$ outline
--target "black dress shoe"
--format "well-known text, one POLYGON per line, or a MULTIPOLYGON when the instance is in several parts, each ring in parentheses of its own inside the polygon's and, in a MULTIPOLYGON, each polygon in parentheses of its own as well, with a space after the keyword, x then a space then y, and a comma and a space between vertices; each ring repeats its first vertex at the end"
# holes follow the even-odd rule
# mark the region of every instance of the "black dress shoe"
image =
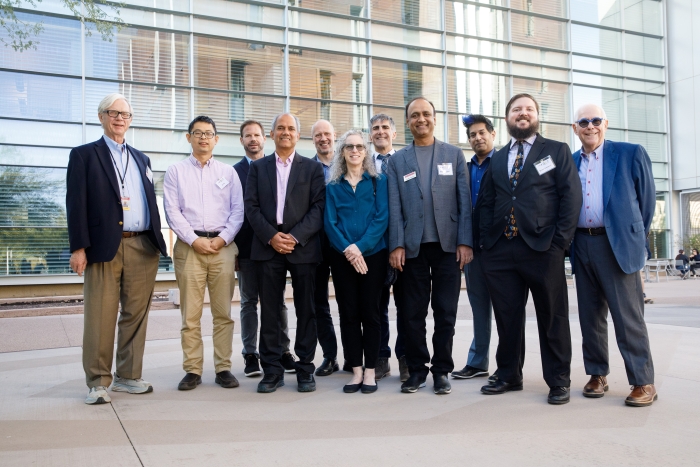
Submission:
POLYGON ((186 373, 185 377, 182 379, 178 385, 178 390, 190 390, 195 389, 197 385, 201 384, 202 380, 201 381, 201 376, 193 373, 186 373))
POLYGON ((246 377, 252 377, 261 375, 262 373, 260 369, 258 356, 254 354, 246 354, 244 357, 245 368, 244 369, 244 373, 246 377))
POLYGON ((270 393, 275 392, 278 387, 284 386, 284 375, 264 374, 263 378, 258 385, 257 390, 258 393, 270 393))
POLYGON ((503 394, 510 391, 519 391, 523 390, 523 386, 522 381, 518 383, 508 383, 499 379, 495 383, 484 386, 481 389, 481 393, 489 395, 503 394))
POLYGON ((312 392, 316 390, 316 385, 313 374, 310 373, 303 370, 297 370, 298 392, 312 392))
POLYGON ((316 369, 315 374, 317 376, 328 376, 335 372, 339 371, 339 366, 337 361, 334 357, 333 359, 324 358, 322 364, 316 369))
POLYGON ((388 358, 381 357, 377 359, 375 370, 375 380, 380 380, 385 377, 391 376, 391 371, 389 362, 388 358))
POLYGON ((410 375, 407 381, 403 383, 401 387, 401 391, 405 393, 415 393, 418 389, 426 386, 426 376, 418 373, 415 373, 410 375))
POLYGON ((451 393, 451 385, 448 379, 447 374, 433 374, 434 384, 434 393, 438 395, 445 395, 451 393))
POLYGON ((483 370, 472 367, 467 365, 461 370, 453 371, 451 374, 453 378, 458 379, 470 379, 476 377, 483 377, 488 376, 488 371, 483 370))
POLYGON ((363 384, 361 381, 360 383, 356 384, 348 384, 343 387, 343 392, 346 393, 355 393, 362 388, 363 384))
POLYGON ((220 385, 224 388, 234 388, 239 386, 239 382, 235 377, 229 370, 225 370, 218 373, 216 373, 215 383, 220 385))
POLYGON ((548 403, 555 405, 562 405, 568 403, 570 400, 570 387, 552 387, 549 392, 548 399, 548 403))
POLYGON ((373 393, 377 391, 378 386, 376 383, 373 385, 369 385, 363 384, 361 390, 362 394, 368 394, 373 393))
POLYGON ((281 357, 281 363, 286 373, 296 373, 295 361, 295 357, 289 352, 285 352, 281 357))

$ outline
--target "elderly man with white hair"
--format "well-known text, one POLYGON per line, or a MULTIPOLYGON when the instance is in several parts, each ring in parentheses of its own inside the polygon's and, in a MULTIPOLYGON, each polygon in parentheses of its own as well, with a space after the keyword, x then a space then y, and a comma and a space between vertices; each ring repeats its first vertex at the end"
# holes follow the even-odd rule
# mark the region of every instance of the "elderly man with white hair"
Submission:
POLYGON ((571 250, 576 282, 585 371, 591 378, 583 389, 583 396, 591 398, 602 398, 608 389, 607 378, 609 371, 607 316, 609 308, 612 317, 619 349, 624 361, 628 380, 633 389, 624 403, 638 407, 651 405, 657 398, 654 382, 654 371, 647 330, 644 319, 644 304, 643 291, 639 272, 645 264, 645 242, 649 233, 655 207, 655 188, 650 157, 641 145, 605 140, 608 123, 604 110, 596 105, 583 105, 577 112, 573 128, 582 143, 582 148, 573 155, 581 182, 583 199, 573 244, 571 250))
POLYGON ((133 117, 132 107, 123 95, 114 93, 105 97, 98 106, 98 116, 104 131, 103 137, 96 141, 72 149, 67 170, 67 188, 66 201, 68 230, 71 255, 70 266, 79 275, 85 274, 84 293, 83 365, 89 392, 85 402, 89 404, 103 404, 112 401, 106 389, 112 384, 112 390, 136 394, 153 392, 152 385, 141 378, 148 312, 150 308, 160 254, 168 255, 162 234, 150 161, 145 154, 126 144, 125 136, 133 117), (115 326, 118 326, 116 370, 112 378, 115 326))

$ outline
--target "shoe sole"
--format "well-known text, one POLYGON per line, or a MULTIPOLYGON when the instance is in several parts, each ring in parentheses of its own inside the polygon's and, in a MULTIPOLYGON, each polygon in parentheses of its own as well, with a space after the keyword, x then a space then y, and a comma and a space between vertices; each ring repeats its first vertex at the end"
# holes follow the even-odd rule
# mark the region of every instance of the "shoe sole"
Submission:
POLYGON ((377 391, 378 387, 377 385, 372 386, 368 386, 372 389, 366 390, 364 384, 361 390, 361 393, 365 394, 369 394, 374 393, 377 391))
POLYGON ((184 386, 181 382, 178 386, 178 390, 179 390, 183 391, 196 389, 196 386, 201 384, 202 383, 201 378, 200 378, 196 380, 195 385, 190 387, 191 386, 189 384, 185 385, 184 386))
POLYGON ((378 381, 384 378, 391 376, 391 372, 389 371, 381 375, 379 375, 375 373, 375 380, 378 381))
POLYGON ((605 393, 609 390, 609 386, 606 385, 604 388, 604 392, 600 393, 587 392, 583 391, 582 393, 584 397, 591 398, 600 398, 604 397, 605 393))
POLYGON ((126 392, 130 394, 144 394, 153 392, 153 387, 149 386, 148 388, 133 388, 129 386, 114 383, 111 388, 112 391, 117 392, 126 392))
POLYGON ((426 387, 426 383, 424 382, 423 382, 416 388, 401 388, 401 392, 406 393, 413 393, 417 392, 418 389, 426 387))
POLYGON ((519 386, 517 386, 509 388, 503 391, 497 392, 488 392, 483 390, 483 388, 481 389, 481 393, 487 395, 499 395, 514 391, 520 391, 524 390, 522 385, 519 386))
POLYGON ((548 403, 551 405, 562 405, 566 404, 570 402, 570 399, 562 400, 549 400, 548 398, 548 403))
POLYGON ((239 387, 239 383, 238 381, 224 382, 221 378, 217 377, 215 379, 215 383, 220 385, 223 388, 234 388, 239 387))
POLYGON ((280 382, 276 384, 273 388, 268 388, 266 387, 262 388, 258 385, 257 392, 260 393, 271 393, 275 392, 277 388, 282 387, 285 385, 284 381, 280 381, 280 382))
POLYGON ((447 389, 434 389, 434 393, 437 395, 446 395, 451 393, 451 388, 447 389))
POLYGON ((102 397, 100 397, 93 401, 89 401, 87 400, 84 402, 88 405, 97 405, 106 404, 111 402, 111 398, 109 401, 102 397))
POLYGON ((646 407, 652 405, 652 403, 658 399, 658 394, 656 394, 653 399, 652 401, 646 402, 637 402, 625 400, 625 404, 628 406, 635 407, 646 407))
POLYGON ((244 373, 246 377, 250 377, 259 376, 263 373, 259 370, 255 370, 255 371, 244 373))
POLYGON ((289 373, 291 374, 296 373, 296 369, 285 369, 284 371, 285 373, 289 373))
POLYGON ((314 392, 316 389, 315 383, 314 385, 309 385, 305 384, 303 385, 299 385, 298 388, 298 392, 303 392, 301 393, 310 392, 314 392))
POLYGON ((460 375, 451 372, 451 376, 456 379, 471 379, 477 377, 481 377, 488 376, 488 372, 481 372, 470 376, 460 375))
POLYGON ((337 367, 333 367, 330 372, 324 371, 322 371, 316 370, 317 371, 313 374, 316 376, 329 376, 333 374, 335 372, 339 371, 339 367, 335 366, 337 367))

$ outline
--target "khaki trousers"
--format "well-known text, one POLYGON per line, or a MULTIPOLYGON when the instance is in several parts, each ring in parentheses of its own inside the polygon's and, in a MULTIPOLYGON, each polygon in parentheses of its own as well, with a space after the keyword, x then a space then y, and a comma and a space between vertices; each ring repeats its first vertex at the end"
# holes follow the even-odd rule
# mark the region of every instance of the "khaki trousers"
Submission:
POLYGON ((108 387, 112 381, 112 365, 114 350, 115 326, 118 326, 116 372, 121 378, 134 379, 141 378, 143 357, 146 337, 147 320, 154 288, 160 253, 145 234, 130 238, 123 238, 114 258, 108 262, 88 264, 85 271, 84 288, 84 310, 83 365, 88 387, 104 386, 108 387), (118 316, 119 302, 122 309, 118 316))
POLYGON ((202 255, 196 252, 192 247, 178 239, 173 250, 174 266, 178 287, 180 291, 180 305, 182 317, 181 340, 183 351, 183 368, 185 372, 201 375, 203 371, 203 343, 201 333, 201 320, 205 288, 208 287, 209 291, 211 312, 213 317, 213 337, 215 372, 231 370, 232 341, 234 330, 234 322, 231 316, 231 301, 234 293, 235 281, 234 267, 238 249, 234 242, 220 249, 218 254, 202 255))

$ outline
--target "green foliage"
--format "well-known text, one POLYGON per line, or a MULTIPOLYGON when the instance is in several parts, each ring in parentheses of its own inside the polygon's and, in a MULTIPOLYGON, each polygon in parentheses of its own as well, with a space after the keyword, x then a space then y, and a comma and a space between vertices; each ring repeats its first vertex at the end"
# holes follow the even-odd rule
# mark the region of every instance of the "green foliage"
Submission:
MULTIPOLYGON (((29 49, 35 49, 39 43, 37 39, 43 30, 43 23, 32 23, 24 21, 17 17, 16 10, 20 9, 29 10, 36 9, 41 0, 0 0, 0 27, 8 33, 6 38, 0 37, 0 41, 7 47, 11 47, 19 53, 29 49)), ((119 8, 120 4, 95 2, 94 0, 61 0, 64 6, 85 25, 86 35, 91 36, 93 28, 100 34, 103 40, 111 42, 115 34, 115 28, 117 32, 126 25, 119 16, 119 8)))

